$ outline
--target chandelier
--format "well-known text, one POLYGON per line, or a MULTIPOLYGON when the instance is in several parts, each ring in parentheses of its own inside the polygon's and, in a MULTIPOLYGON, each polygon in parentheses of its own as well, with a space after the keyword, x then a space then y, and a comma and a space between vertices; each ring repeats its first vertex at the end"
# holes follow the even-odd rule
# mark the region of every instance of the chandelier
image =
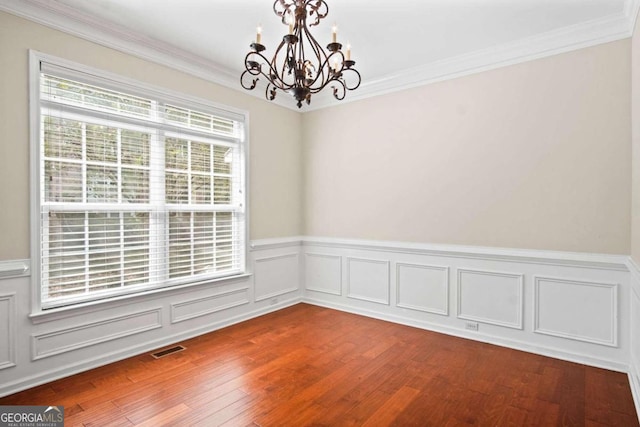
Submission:
POLYGON ((354 67, 355 63, 351 58, 351 46, 347 44, 346 53, 342 53, 342 44, 337 42, 337 26, 332 26, 332 42, 328 44, 325 51, 310 32, 307 26, 308 21, 310 27, 318 25, 328 14, 328 6, 324 0, 275 0, 273 7, 274 12, 288 28, 288 34, 284 35, 271 60, 264 56, 265 47, 261 42, 261 27, 258 27, 255 42, 250 45, 251 50, 245 57, 245 69, 240 78, 242 87, 248 90, 255 89, 261 75, 268 81, 264 96, 271 101, 275 99, 278 90, 289 93, 296 99, 298 108, 302 107, 303 102, 310 104, 312 95, 331 85, 334 97, 338 100, 344 99, 347 91, 357 89, 361 82, 361 76, 354 67))

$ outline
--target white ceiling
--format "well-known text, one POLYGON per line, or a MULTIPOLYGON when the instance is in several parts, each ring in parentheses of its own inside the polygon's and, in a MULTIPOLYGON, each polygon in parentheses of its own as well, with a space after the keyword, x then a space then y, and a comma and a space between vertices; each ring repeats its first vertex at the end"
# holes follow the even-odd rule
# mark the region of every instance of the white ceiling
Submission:
MULTIPOLYGON (((338 24, 340 40, 351 42, 354 56, 361 72, 366 78, 375 79, 412 67, 483 49, 622 12, 625 0, 332 0, 327 0, 330 15, 317 27, 317 39, 330 42, 330 31, 334 22, 338 24)), ((255 35, 256 26, 261 23, 264 28, 264 44, 273 50, 287 30, 273 12, 271 0, 59 0, 57 1, 82 12, 119 25, 213 61, 228 69, 240 72, 243 66, 243 60, 255 35)))
MULTIPOLYGON (((327 0, 330 15, 312 30, 318 40, 329 42, 332 23, 338 23, 340 42, 350 42, 357 69, 362 73, 364 94, 380 93, 508 63, 525 60, 630 36, 638 6, 637 0, 327 0)), ((110 36, 101 38, 102 42, 118 39, 162 52, 169 56, 179 54, 180 60, 225 76, 227 85, 233 85, 233 76, 239 77, 243 67, 243 60, 255 35, 256 24, 263 26, 263 42, 272 53, 286 29, 273 13, 273 0, 0 0, 0 8, 11 11, 23 8, 21 15, 32 18, 41 11, 50 14, 38 16, 40 23, 63 18, 68 22, 57 24, 57 28, 72 27, 78 22, 110 36), (31 8, 25 13, 26 4, 31 8)), ((91 38, 87 31, 81 32, 76 25, 76 33, 91 38)))

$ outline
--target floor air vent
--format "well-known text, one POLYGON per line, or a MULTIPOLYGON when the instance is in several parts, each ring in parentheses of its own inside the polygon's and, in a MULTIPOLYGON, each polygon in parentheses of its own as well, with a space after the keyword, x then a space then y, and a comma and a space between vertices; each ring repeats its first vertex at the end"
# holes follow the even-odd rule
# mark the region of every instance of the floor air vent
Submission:
POLYGON ((155 358, 156 359, 158 359, 171 354, 185 350, 186 348, 180 345, 178 345, 173 347, 162 350, 151 354, 151 356, 155 358))

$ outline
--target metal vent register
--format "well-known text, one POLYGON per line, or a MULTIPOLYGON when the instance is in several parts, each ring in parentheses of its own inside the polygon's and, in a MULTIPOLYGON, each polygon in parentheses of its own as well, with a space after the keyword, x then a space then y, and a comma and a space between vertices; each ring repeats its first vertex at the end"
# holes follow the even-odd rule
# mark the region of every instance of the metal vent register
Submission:
POLYGON ((150 355, 156 359, 158 359, 171 354, 185 350, 187 348, 180 345, 179 345, 172 347, 152 353, 150 355))

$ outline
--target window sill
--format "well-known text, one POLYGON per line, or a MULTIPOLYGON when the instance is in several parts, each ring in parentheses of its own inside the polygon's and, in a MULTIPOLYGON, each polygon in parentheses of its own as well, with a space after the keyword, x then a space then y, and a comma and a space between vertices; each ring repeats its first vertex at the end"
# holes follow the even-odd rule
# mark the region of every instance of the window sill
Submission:
POLYGON ((67 306, 32 312, 29 316, 33 324, 39 324, 63 319, 76 316, 136 303, 145 298, 152 297, 158 297, 165 294, 178 293, 187 289, 191 289, 214 284, 218 285, 232 283, 244 280, 252 276, 251 272, 236 275, 178 285, 156 288, 145 291, 130 294, 120 295, 109 298, 85 302, 67 306))

